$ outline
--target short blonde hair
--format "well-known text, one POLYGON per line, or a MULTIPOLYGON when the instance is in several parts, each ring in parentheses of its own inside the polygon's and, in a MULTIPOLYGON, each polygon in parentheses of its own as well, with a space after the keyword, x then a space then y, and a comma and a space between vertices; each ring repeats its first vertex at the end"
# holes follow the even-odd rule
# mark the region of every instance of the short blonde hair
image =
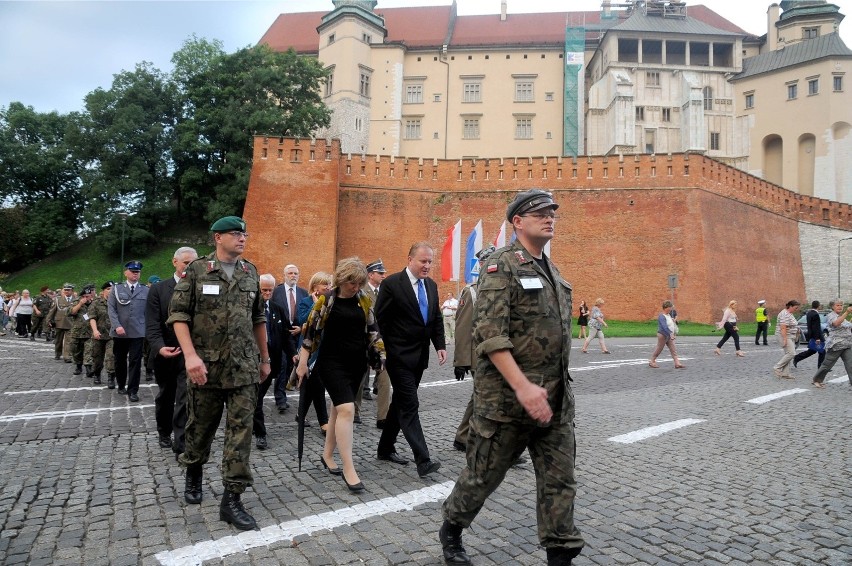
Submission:
POLYGON ((353 282, 363 286, 367 281, 367 272, 365 264, 357 257, 350 257, 339 261, 335 270, 334 277, 334 285, 338 288, 342 283, 353 282))
POLYGON ((594 304, 597 306, 603 305, 605 301, 604 300, 603 298, 597 298, 594 304))
POLYGON ((326 285, 330 286, 332 283, 332 275, 324 271, 320 271, 312 275, 309 282, 309 292, 313 293, 315 289, 321 285, 326 285))

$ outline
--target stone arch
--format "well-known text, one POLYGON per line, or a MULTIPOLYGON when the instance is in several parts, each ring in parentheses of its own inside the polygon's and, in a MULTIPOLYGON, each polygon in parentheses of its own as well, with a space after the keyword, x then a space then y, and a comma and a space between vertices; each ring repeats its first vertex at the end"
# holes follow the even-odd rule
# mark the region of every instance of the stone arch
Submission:
POLYGON ((783 186, 783 140, 778 134, 771 134, 764 137, 762 144, 763 156, 763 175, 765 180, 778 185, 783 186))
POLYGON ((807 133, 799 136, 798 140, 797 163, 797 190, 800 194, 814 196, 814 190, 815 157, 816 139, 813 134, 807 133))

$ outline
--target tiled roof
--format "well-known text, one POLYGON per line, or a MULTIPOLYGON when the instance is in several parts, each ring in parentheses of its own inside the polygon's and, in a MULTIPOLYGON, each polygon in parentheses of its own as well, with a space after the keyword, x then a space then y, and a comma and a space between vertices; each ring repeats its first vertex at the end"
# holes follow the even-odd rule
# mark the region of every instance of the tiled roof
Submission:
POLYGON ((649 16, 637 9, 631 16, 612 28, 613 31, 632 31, 650 33, 692 34, 711 35, 736 36, 749 35, 744 32, 739 32, 724 30, 694 18, 690 9, 685 18, 649 16))
POLYGON ((767 73, 804 63, 828 57, 852 57, 852 51, 843 42, 838 33, 831 33, 817 38, 800 42, 782 49, 758 55, 743 60, 743 70, 731 79, 738 80, 760 74, 767 73))
MULTIPOLYGON (((545 13, 508 13, 506 21, 501 21, 499 14, 463 16, 457 17, 450 45, 457 47, 564 45, 566 25, 586 25, 589 38, 597 37, 600 31, 637 25, 636 14, 627 19, 613 18, 601 18, 601 11, 578 11, 545 13)), ((412 48, 441 48, 449 29, 452 6, 434 6, 375 9, 375 13, 384 17, 387 30, 386 43, 400 43, 412 48)), ((300 13, 285 13, 278 16, 259 42, 267 44, 273 49, 282 51, 292 47, 299 53, 317 53, 319 40, 316 29, 327 12, 304 12, 300 13)), ((685 29, 684 21, 642 16, 644 20, 660 20, 643 24, 655 32, 665 31, 658 26, 680 26, 673 30, 678 33, 696 33, 720 35, 747 35, 749 34, 703 5, 689 5, 685 29)))

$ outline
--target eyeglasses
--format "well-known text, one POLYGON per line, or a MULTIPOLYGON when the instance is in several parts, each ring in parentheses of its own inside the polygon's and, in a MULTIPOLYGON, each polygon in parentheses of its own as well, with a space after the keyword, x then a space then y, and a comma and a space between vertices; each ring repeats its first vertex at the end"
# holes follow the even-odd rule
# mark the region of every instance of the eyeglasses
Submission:
POLYGON ((558 220, 561 218, 553 212, 543 213, 536 212, 532 213, 521 215, 536 218, 537 220, 548 219, 558 220))
POLYGON ((238 239, 243 238, 248 239, 249 235, 249 233, 235 230, 236 231, 225 232, 228 234, 238 239))

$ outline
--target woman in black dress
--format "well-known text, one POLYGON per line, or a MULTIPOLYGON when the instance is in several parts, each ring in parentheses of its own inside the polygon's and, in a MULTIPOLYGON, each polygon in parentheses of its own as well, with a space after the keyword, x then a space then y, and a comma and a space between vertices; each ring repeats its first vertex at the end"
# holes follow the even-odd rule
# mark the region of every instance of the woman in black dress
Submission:
POLYGON ((309 316, 300 352, 297 373, 300 379, 307 377, 309 365, 314 366, 309 378, 319 377, 332 400, 332 404, 321 465, 334 475, 340 475, 351 492, 363 491, 364 487, 355 470, 352 457, 353 425, 355 410, 354 400, 369 363, 378 371, 383 365, 384 347, 378 332, 371 300, 360 290, 367 280, 366 266, 357 258, 347 258, 338 263, 334 276, 335 287, 329 292, 318 297, 309 316), (336 447, 343 465, 341 470, 332 459, 336 447))
POLYGON ((585 301, 581 301, 579 308, 579 314, 578 318, 577 323, 580 329, 578 335, 578 339, 584 339, 587 335, 587 331, 589 311, 585 301))

